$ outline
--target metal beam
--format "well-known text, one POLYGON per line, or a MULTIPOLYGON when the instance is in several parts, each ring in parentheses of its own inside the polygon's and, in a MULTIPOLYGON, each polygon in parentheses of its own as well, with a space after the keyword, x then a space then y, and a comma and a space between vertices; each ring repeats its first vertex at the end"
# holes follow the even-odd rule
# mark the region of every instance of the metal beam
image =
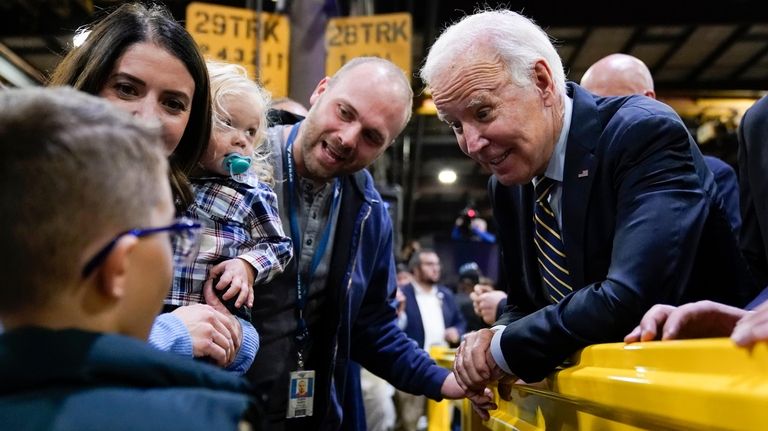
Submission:
POLYGON ((679 50, 687 41, 695 31, 697 26, 691 25, 686 28, 679 36, 674 43, 670 45, 665 54, 653 65, 648 65, 650 69, 652 76, 655 76, 666 64, 679 50))
POLYGON ((4 44, 0 43, 0 76, 7 82, 17 87, 21 87, 36 86, 40 85, 44 82, 44 78, 42 74, 28 63, 18 56, 4 44))
POLYGON ((721 56, 737 41, 745 34, 746 34, 750 27, 749 25, 741 25, 734 29, 732 33, 725 39, 703 60, 688 74, 684 80, 684 82, 693 82, 715 61, 721 56))

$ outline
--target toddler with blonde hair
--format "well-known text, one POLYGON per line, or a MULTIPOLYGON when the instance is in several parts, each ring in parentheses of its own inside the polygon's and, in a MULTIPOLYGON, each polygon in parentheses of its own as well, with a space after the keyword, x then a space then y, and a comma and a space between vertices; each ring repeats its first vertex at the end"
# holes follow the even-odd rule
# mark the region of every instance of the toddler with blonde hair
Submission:
POLYGON ((265 146, 266 118, 270 98, 266 90, 249 78, 245 69, 240 65, 208 61, 213 107, 213 128, 209 145, 196 170, 190 177, 196 199, 184 214, 203 225, 199 251, 193 264, 176 268, 172 289, 166 300, 166 308, 205 302, 211 303, 214 299, 205 293, 209 282, 228 310, 250 321, 250 309, 253 305, 254 285, 266 283, 283 271, 292 255, 291 239, 284 234, 277 207, 277 198, 271 187, 273 183, 272 168, 269 162, 269 148, 265 146))

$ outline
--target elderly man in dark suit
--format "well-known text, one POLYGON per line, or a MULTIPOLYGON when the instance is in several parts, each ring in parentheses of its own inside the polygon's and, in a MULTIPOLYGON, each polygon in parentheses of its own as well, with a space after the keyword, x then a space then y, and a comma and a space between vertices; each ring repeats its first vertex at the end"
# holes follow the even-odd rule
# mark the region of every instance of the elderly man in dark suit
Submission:
MULTIPOLYGON (((647 97, 598 98, 572 83, 566 83, 561 60, 546 33, 529 19, 511 11, 488 11, 469 16, 445 30, 431 49, 420 75, 430 87, 440 117, 452 127, 462 151, 494 173, 489 187, 503 251, 503 266, 509 281, 508 307, 495 329, 483 329, 466 336, 456 356, 455 371, 459 384, 471 391, 481 391, 488 382, 511 374, 529 382, 542 379, 572 353, 590 344, 621 340, 654 303, 678 304, 698 297, 743 305, 755 289, 714 186, 713 177, 685 126, 669 107, 647 97)), ((488 406, 478 406, 484 416, 488 406)))

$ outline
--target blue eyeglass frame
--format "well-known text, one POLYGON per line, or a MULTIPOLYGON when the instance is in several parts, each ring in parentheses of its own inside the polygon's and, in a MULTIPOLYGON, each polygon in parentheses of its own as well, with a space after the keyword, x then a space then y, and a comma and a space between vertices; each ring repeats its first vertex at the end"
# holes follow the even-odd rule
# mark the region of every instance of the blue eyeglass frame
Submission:
POLYGON ((163 232, 173 232, 177 233, 197 230, 201 228, 201 224, 185 218, 178 218, 171 224, 167 226, 151 228, 137 228, 125 231, 118 234, 96 254, 88 262, 84 267, 82 273, 82 278, 87 278, 103 261, 113 248, 119 239, 126 235, 131 235, 139 238, 163 232))

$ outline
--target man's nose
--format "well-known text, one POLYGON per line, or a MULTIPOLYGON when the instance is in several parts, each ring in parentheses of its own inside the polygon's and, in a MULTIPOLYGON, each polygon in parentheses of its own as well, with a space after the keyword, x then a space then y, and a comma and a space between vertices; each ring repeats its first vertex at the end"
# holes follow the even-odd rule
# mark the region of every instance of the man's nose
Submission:
POLYGON ((359 123, 355 122, 347 125, 343 130, 339 133, 340 143, 342 147, 351 149, 355 148, 362 132, 362 128, 359 123))
POLYGON ((467 153, 471 156, 471 155, 479 153, 484 147, 488 145, 488 140, 483 136, 481 132, 478 128, 471 125, 465 125, 464 128, 463 133, 466 144, 467 149, 467 153))

